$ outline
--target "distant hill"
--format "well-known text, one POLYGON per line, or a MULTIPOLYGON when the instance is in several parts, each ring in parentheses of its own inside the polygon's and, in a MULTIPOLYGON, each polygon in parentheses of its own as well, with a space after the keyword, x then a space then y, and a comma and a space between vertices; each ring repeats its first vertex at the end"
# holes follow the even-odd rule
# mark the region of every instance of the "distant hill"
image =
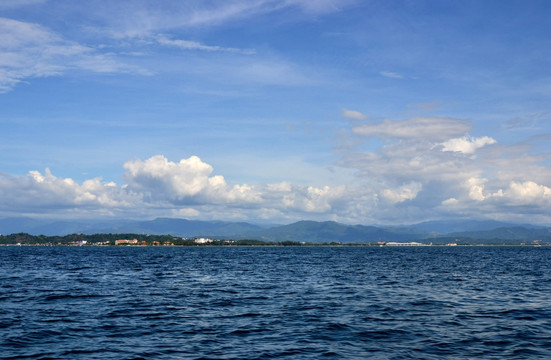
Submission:
POLYGON ((272 241, 276 242, 289 241, 316 243, 329 243, 333 242, 344 243, 370 243, 380 241, 395 241, 413 239, 418 239, 426 237, 427 233, 409 232, 404 232, 399 229, 388 229, 371 226, 353 225, 347 225, 330 221, 325 222, 305 221, 301 221, 288 225, 280 226, 246 234, 245 236, 256 238, 266 241, 272 241))
POLYGON ((204 221, 168 218, 158 218, 153 220, 143 221, 124 220, 114 221, 56 221, 50 222, 43 220, 38 220, 23 218, 19 219, 6 219, 0 220, 0 234, 8 234, 24 232, 34 235, 46 235, 50 236, 59 235, 65 235, 73 233, 93 234, 96 233, 121 233, 152 234, 156 235, 169 234, 182 237, 203 236, 227 236, 246 233, 263 229, 264 227, 243 222, 204 221))
POLYGON ((493 220, 442 220, 440 221, 432 221, 424 222, 412 225, 410 227, 435 234, 446 234, 464 232, 470 232, 487 231, 499 228, 515 227, 520 226, 528 228, 543 228, 543 227, 531 225, 522 225, 511 223, 501 222, 493 220))
POLYGON ((301 221, 288 225, 264 226, 241 222, 205 221, 169 218, 160 218, 144 221, 125 220, 111 221, 52 221, 23 218, 0 219, 0 234, 27 233, 33 235, 60 236, 77 233, 88 234, 113 234, 118 233, 163 235, 168 234, 179 237, 205 237, 235 239, 256 239, 264 241, 281 242, 285 241, 315 243, 372 243, 380 241, 416 241, 428 243, 443 243, 460 241, 462 243, 517 243, 534 241, 551 242, 551 229, 539 226, 510 224, 493 221, 436 221, 401 227, 384 227, 357 225, 348 225, 331 221, 322 222, 310 221, 301 221))
POLYGON ((228 236, 261 230, 263 227, 244 222, 205 221, 165 218, 159 218, 151 221, 142 221, 131 223, 126 225, 128 229, 133 228, 136 230, 132 232, 156 234, 168 234, 187 237, 196 236, 209 236, 213 237, 220 236, 228 236))
POLYGON ((517 226, 515 227, 502 227, 486 231, 459 232, 447 234, 447 236, 451 237, 470 238, 484 240, 497 239, 506 240, 529 241, 538 240, 547 241, 551 241, 551 229, 547 228, 527 228, 525 227, 517 226))

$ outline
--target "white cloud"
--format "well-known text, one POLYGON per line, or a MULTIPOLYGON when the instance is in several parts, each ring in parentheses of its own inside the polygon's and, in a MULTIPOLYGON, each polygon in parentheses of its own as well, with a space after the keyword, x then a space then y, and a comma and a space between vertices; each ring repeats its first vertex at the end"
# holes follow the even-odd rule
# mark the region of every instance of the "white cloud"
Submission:
POLYGON ((61 40, 58 35, 37 24, 29 23, 6 18, 0 18, 0 43, 3 51, 7 51, 23 47, 40 45, 46 43, 55 43, 61 40))
POLYGON ((529 204, 536 203, 551 205, 551 188, 543 185, 538 184, 532 181, 516 182, 514 181, 509 184, 509 188, 504 192, 504 196, 509 198, 513 201, 517 203, 529 204))
POLYGON ((469 189, 469 197, 473 200, 479 201, 483 201, 486 197, 483 193, 484 187, 486 185, 484 185, 487 181, 487 179, 481 179, 472 177, 467 180, 467 185, 469 189))
POLYGON ((101 53, 92 47, 86 46, 64 39, 54 32, 40 25, 6 18, 0 18, 0 92, 10 91, 16 84, 31 78, 55 76, 74 69, 81 69, 96 72, 118 72, 148 74, 148 72, 137 67, 124 64, 117 60, 115 54, 101 53))
POLYGON ((344 191, 343 187, 333 188, 326 186, 320 188, 309 186, 294 186, 287 182, 262 185, 254 185, 242 184, 228 185, 222 175, 211 176, 213 167, 195 156, 175 162, 170 161, 161 155, 157 155, 144 161, 138 160, 130 161, 124 164, 126 171, 125 178, 131 191, 143 194, 148 201, 155 202, 164 201, 177 205, 225 205, 237 208, 252 208, 256 209, 271 208, 283 211, 294 211, 312 213, 323 213, 331 210, 333 201, 337 201, 344 191))
POLYGON ((223 176, 218 175, 209 177, 213 170, 212 166, 203 162, 196 156, 181 160, 177 163, 169 161, 163 156, 157 155, 144 161, 136 160, 125 163, 124 167, 127 171, 125 178, 130 188, 135 191, 145 193, 154 200, 164 200, 182 203, 198 203, 206 201, 215 203, 228 202, 257 202, 259 197, 249 185, 240 185, 228 186, 223 176))
POLYGON ((374 123, 358 125, 352 129, 353 133, 357 135, 366 137, 375 136, 390 138, 402 138, 406 139, 419 138, 435 141, 444 140, 464 134, 472 128, 467 121, 458 119, 439 117, 417 117, 402 121, 398 121, 386 120, 380 123, 374 123))
POLYGON ((437 117, 423 117, 398 121, 388 120, 378 123, 352 124, 348 147, 339 147, 341 158, 338 164, 343 167, 356 170, 358 184, 378 195, 376 205, 363 210, 363 217, 381 219, 391 222, 413 222, 433 217, 459 215, 457 216, 488 217, 519 221, 524 217, 528 223, 532 213, 546 213, 549 205, 551 169, 546 164, 550 154, 537 154, 526 140, 518 144, 506 145, 498 143, 496 139, 488 136, 472 137, 468 135, 471 125, 465 120, 437 117), (382 138, 385 142, 373 141, 373 138, 382 138))
POLYGON ((513 131, 531 129, 537 128, 539 123, 549 116, 549 112, 545 111, 543 112, 539 112, 527 114, 509 120, 504 124, 504 128, 508 130, 515 130, 513 131))
POLYGON ((412 183, 400 186, 399 188, 393 189, 383 189, 382 195, 386 200, 393 204, 403 202, 407 200, 411 200, 416 198, 418 193, 422 190, 422 183, 413 182, 412 183))
MULTIPOLYGON (((71 9, 84 17, 83 25, 74 34, 62 35, 42 25, 13 19, 0 18, 0 92, 9 92, 21 82, 28 82, 37 77, 61 76, 71 71, 82 70, 100 73, 120 73, 149 75, 174 68, 168 66, 154 70, 152 63, 140 58, 141 63, 153 67, 148 69, 123 61, 130 55, 129 47, 140 48, 146 47, 145 55, 156 44, 163 46, 204 52, 249 55, 257 53, 254 49, 223 46, 184 39, 176 39, 172 31, 187 28, 216 26, 231 21, 300 8, 299 14, 304 17, 337 11, 347 4, 326 0, 315 1, 269 0, 258 0, 252 1, 232 0, 219 3, 207 3, 200 1, 173 2, 160 6, 155 2, 146 0, 142 2, 123 1, 103 4, 99 7, 86 4, 71 9), (85 35, 88 43, 73 40, 85 35)), ((267 58, 244 61, 240 59, 218 59, 212 56, 209 61, 189 59, 185 67, 178 66, 179 73, 207 76, 212 81, 226 84, 231 81, 277 85, 300 85, 316 83, 321 75, 284 59, 267 58)), ((63 17, 63 11, 56 7, 59 17, 63 17)))
POLYGON ((138 2, 121 0, 113 3, 107 3, 100 7, 85 7, 87 17, 91 13, 95 17, 102 19, 107 27, 99 32, 107 33, 116 38, 133 38, 148 37, 155 34, 175 29, 216 27, 228 23, 280 12, 287 10, 292 11, 294 16, 308 17, 317 16, 339 11, 353 1, 347 0, 252 0, 230 0, 218 2, 207 2, 200 0, 190 0, 177 2, 165 3, 160 7, 157 1, 147 0, 138 2))
POLYGON ((231 0, 216 4, 211 4, 200 1, 194 1, 183 3, 175 8, 171 9, 172 13, 165 12, 160 16, 154 18, 153 21, 154 26, 165 28, 166 24, 162 24, 159 19, 165 19, 170 27, 211 26, 215 26, 230 21, 246 18, 257 15, 279 10, 286 5, 278 1, 268 0, 245 1, 241 0, 231 0))
POLYGON ((275 216, 280 220, 289 216, 301 218, 308 217, 312 214, 327 216, 331 212, 343 207, 343 198, 350 196, 345 186, 331 187, 297 186, 287 182, 271 184, 260 184, 256 185, 238 184, 229 185, 222 175, 213 175, 213 168, 195 155, 177 162, 170 161, 163 156, 157 155, 145 160, 132 160, 124 164, 126 185, 118 186, 112 182, 102 182, 100 178, 90 179, 79 183, 70 178, 57 178, 48 169, 43 173, 33 170, 25 177, 0 176, 0 213, 38 214, 46 212, 53 215, 65 214, 69 213, 73 216, 84 216, 94 214, 137 216, 162 216, 168 214, 201 218, 258 218, 260 214, 275 216))
POLYGON ((365 120, 369 117, 365 115, 358 111, 352 110, 348 110, 346 109, 342 111, 342 116, 353 120, 357 120, 362 121, 360 120, 365 120))
POLYGON ((295 5, 299 7, 304 11, 308 13, 317 14, 322 14, 335 12, 340 10, 348 5, 354 1, 347 0, 287 0, 283 3, 291 5, 295 5))
POLYGON ((269 191, 278 192, 290 192, 292 189, 292 184, 289 182, 281 182, 279 183, 267 184, 267 188, 269 191))
POLYGON ((441 144, 443 147, 443 151, 460 152, 466 154, 474 154, 478 149, 483 147, 487 145, 495 144, 497 142, 492 138, 487 136, 476 138, 466 136, 462 136, 464 137, 454 138, 446 141, 441 144))
POLYGON ((455 198, 450 198, 443 201, 442 200, 442 205, 449 206, 454 206, 458 204, 460 202, 455 198))
POLYGON ((499 189, 493 192, 488 192, 484 193, 484 185, 487 181, 487 179, 471 179, 470 184, 471 190, 469 194, 472 199, 479 201, 489 201, 507 205, 551 205, 551 188, 544 185, 540 185, 533 181, 511 181, 505 189, 499 189))
POLYGON ((337 188, 333 189, 328 186, 324 186, 323 188, 318 188, 310 186, 306 187, 296 187, 290 191, 283 192, 282 202, 284 206, 284 209, 291 210, 318 213, 325 213, 332 210, 332 202, 337 199, 343 194, 344 188, 337 188))
POLYGON ((69 178, 59 178, 53 175, 47 168, 44 173, 37 171, 30 171, 28 175, 23 177, 16 177, 5 175, 0 175, 0 210, 4 212, 12 211, 25 213, 62 212, 70 211, 83 214, 106 211, 110 213, 121 211, 127 211, 136 203, 141 201, 141 196, 122 187, 117 187, 113 182, 103 183, 100 178, 87 180, 80 184, 69 178))
POLYGON ((193 218, 198 216, 201 214, 197 209, 191 208, 180 208, 182 209, 178 209, 175 211, 175 215, 179 217, 193 218))
POLYGON ((551 206, 551 189, 549 185, 530 180, 514 180, 506 183, 495 177, 487 179, 470 158, 458 157, 430 146, 416 148, 410 143, 400 154, 399 147, 386 147, 359 168, 363 173, 352 185, 320 186, 297 185, 287 182, 260 184, 229 184, 222 175, 214 173, 213 167, 196 156, 173 161, 159 155, 143 160, 132 160, 124 164, 126 184, 122 186, 96 178, 78 182, 70 178, 57 178, 47 168, 44 172, 32 171, 21 177, 0 175, 0 214, 45 214, 68 216, 89 216, 106 215, 124 217, 180 216, 201 219, 232 219, 236 220, 267 219, 274 221, 293 221, 301 219, 312 219, 364 223, 374 222, 405 223, 419 221, 444 211, 449 215, 458 214, 499 217, 528 216, 536 211, 543 212, 551 206), (452 158, 459 163, 453 168, 439 164, 436 159, 452 158), (412 158, 418 158, 419 164, 412 164, 412 158))
POLYGON ((225 52, 238 53, 250 55, 257 53, 252 49, 240 49, 236 48, 215 46, 209 45, 205 45, 195 41, 177 39, 175 40, 170 39, 163 35, 157 36, 157 41, 162 45, 174 47, 179 48, 185 50, 196 50, 218 52, 225 52))

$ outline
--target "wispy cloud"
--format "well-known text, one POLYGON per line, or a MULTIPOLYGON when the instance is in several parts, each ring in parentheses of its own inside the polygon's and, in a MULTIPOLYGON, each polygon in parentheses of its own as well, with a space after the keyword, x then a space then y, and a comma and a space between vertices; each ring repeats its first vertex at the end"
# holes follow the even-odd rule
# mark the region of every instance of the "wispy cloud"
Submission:
POLYGON ((353 133, 362 136, 375 136, 395 138, 422 138, 434 140, 440 139, 445 140, 451 137, 464 134, 471 129, 471 125, 467 121, 458 119, 438 117, 418 117, 402 121, 396 121, 386 120, 380 123, 374 123, 359 125, 353 128, 353 133))
POLYGON ((404 77, 404 76, 398 73, 387 71, 381 71, 380 74, 381 75, 388 78, 397 79, 403 79, 404 77))
POLYGON ((257 17, 286 10, 294 11, 298 14, 308 17, 321 15, 339 11, 354 2, 350 0, 335 1, 331 0, 231 0, 220 2, 207 2, 199 0, 193 0, 182 2, 174 2, 161 7, 156 1, 146 0, 138 3, 130 1, 120 1, 107 5, 107 9, 88 8, 88 11, 94 14, 104 22, 103 31, 116 38, 146 37, 176 29, 206 27, 214 27, 233 22, 257 17))
POLYGON ((66 40, 56 33, 40 25, 6 18, 0 18, 0 91, 5 92, 12 90, 14 86, 22 81, 33 78, 55 76, 74 69, 81 69, 96 72, 118 72, 148 74, 147 71, 138 67, 125 64, 119 61, 114 54, 102 53, 95 48, 79 44, 73 41, 66 40))
POLYGON ((157 38, 158 43, 165 46, 175 47, 180 49, 187 50, 196 50, 218 52, 222 52, 239 53, 249 55, 255 54, 257 52, 252 49, 241 49, 237 48, 206 45, 199 42, 194 41, 177 39, 173 40, 164 35, 159 35, 157 38))
POLYGON ((368 116, 365 115, 360 112, 355 110, 350 110, 346 109, 342 111, 342 116, 353 120, 357 120, 359 121, 368 119, 368 116))
MULTIPOLYGON (((273 0, 233 1, 216 4, 194 1, 181 3, 175 2, 159 8, 156 3, 147 1, 138 3, 124 1, 102 7, 80 6, 75 11, 86 11, 87 22, 79 29, 79 35, 69 39, 43 25, 12 19, 0 18, 0 92, 10 92, 18 83, 40 77, 60 76, 74 70, 82 70, 100 73, 119 73, 151 75, 165 69, 155 69, 153 63, 146 60, 139 61, 149 67, 135 65, 134 59, 128 64, 128 49, 139 49, 147 54, 163 52, 153 48, 154 44, 190 51, 198 51, 206 53, 223 53, 239 55, 255 55, 256 49, 204 43, 200 41, 179 38, 170 33, 175 30, 198 27, 215 26, 231 21, 267 14, 287 9, 300 9, 305 14, 324 14, 338 10, 345 4, 337 6, 333 1, 317 1, 311 2, 273 0), (72 39, 93 34, 94 41, 85 43, 72 39)), ((213 58, 209 65, 209 73, 223 72, 226 77, 231 75, 240 76, 244 81, 253 80, 258 83, 273 84, 305 84, 313 80, 290 61, 264 57, 253 62, 246 61, 239 64, 230 61, 234 68, 227 71, 228 63, 220 62, 213 58)), ((202 74, 199 68, 195 74, 202 74)))
POLYGON ((304 11, 308 13, 317 14, 322 14, 335 12, 339 11, 348 6, 356 2, 351 0, 288 0, 284 2, 288 5, 292 5, 296 6, 300 8, 304 11))
POLYGON ((503 126, 508 130, 531 129, 535 128, 537 126, 538 122, 550 116, 548 112, 540 112, 538 113, 528 114, 524 116, 520 117, 516 117, 507 121, 503 126))

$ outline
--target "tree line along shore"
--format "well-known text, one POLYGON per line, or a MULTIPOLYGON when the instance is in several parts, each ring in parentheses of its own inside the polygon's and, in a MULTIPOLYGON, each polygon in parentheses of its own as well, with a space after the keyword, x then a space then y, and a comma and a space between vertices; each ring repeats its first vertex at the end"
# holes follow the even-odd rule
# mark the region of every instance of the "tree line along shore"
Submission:
POLYGON ((475 245, 525 245, 534 246, 551 245, 551 243, 538 241, 518 242, 496 239, 488 239, 456 238, 446 237, 431 239, 422 243, 416 242, 388 242, 382 241, 341 243, 343 242, 332 242, 316 243, 304 241, 274 241, 254 239, 216 239, 201 237, 184 238, 171 235, 121 234, 73 234, 60 236, 33 235, 26 233, 16 233, 8 235, 0 235, 0 245, 5 246, 17 245, 22 246, 423 246, 432 245, 436 246, 475 245))

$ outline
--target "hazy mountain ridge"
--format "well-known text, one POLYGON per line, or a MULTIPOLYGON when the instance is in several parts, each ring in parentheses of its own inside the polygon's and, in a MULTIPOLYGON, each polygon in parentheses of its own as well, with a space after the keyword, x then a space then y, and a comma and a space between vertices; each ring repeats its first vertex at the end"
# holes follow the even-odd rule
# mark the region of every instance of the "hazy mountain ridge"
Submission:
POLYGON ((473 237, 479 239, 492 239, 515 240, 523 241, 528 240, 551 240, 551 228, 528 228, 521 226, 517 226, 513 227, 502 227, 486 231, 468 232, 457 232, 448 234, 448 236, 454 237, 473 237))
POLYGON ((243 222, 207 221, 167 218, 142 221, 129 220, 111 221, 52 221, 23 218, 0 219, 0 233, 4 235, 23 232, 35 235, 65 235, 75 233, 91 234, 102 233, 126 233, 160 235, 165 234, 182 237, 205 237, 243 239, 254 239, 277 242, 288 241, 316 243, 372 243, 380 241, 412 241, 442 243, 458 240, 465 242, 472 242, 478 240, 489 242, 498 242, 502 240, 512 243, 540 240, 547 242, 551 241, 551 229, 540 226, 511 224, 493 221, 434 221, 405 226, 387 227, 344 224, 332 221, 319 222, 313 221, 299 221, 288 225, 264 226, 243 222))
POLYGON ((158 235, 167 234, 184 237, 203 236, 227 236, 260 230, 265 227, 243 222, 204 221, 169 218, 158 218, 153 220, 139 221, 132 220, 88 221, 53 221, 37 220, 25 218, 10 219, 0 219, 0 234, 7 234, 23 232, 35 235, 44 235, 51 236, 75 233, 91 234, 98 233, 129 233, 158 235))
POLYGON ((261 240, 270 241, 302 241, 314 243, 329 243, 333 242, 350 243, 366 243, 390 240, 400 240, 417 239, 429 236, 426 233, 422 235, 412 232, 402 232, 398 229, 387 229, 373 226, 353 225, 347 225, 331 221, 322 222, 308 221, 301 221, 291 224, 271 228, 256 232, 246 234, 245 236, 255 237, 261 240))
POLYGON ((492 220, 442 220, 440 221, 429 221, 411 225, 411 227, 421 230, 441 234, 447 234, 465 232, 473 232, 493 230, 499 228, 519 227, 532 228, 544 228, 546 227, 529 224, 520 224, 510 223, 492 220))

